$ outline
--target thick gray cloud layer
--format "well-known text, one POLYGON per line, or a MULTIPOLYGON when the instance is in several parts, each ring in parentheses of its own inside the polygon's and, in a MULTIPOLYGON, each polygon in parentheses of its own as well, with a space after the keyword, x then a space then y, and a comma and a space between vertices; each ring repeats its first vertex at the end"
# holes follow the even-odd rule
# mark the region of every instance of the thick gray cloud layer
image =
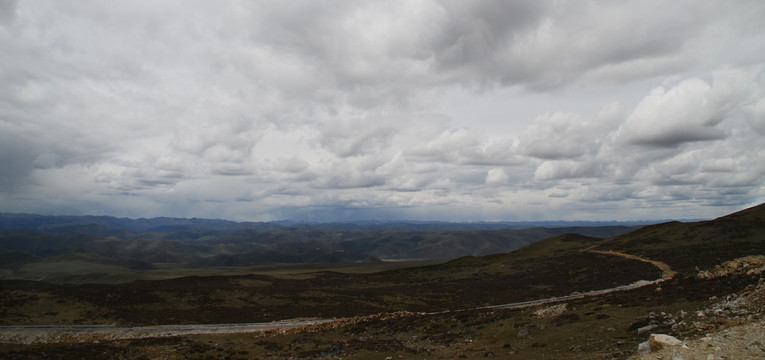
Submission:
POLYGON ((283 218, 326 220, 354 218, 400 218, 462 220, 609 219, 711 217, 765 200, 765 21, 765 5, 755 1, 408 1, 180 1, 80 2, 2 0, 0 10, 0 211, 138 216, 191 216, 259 220, 283 218))

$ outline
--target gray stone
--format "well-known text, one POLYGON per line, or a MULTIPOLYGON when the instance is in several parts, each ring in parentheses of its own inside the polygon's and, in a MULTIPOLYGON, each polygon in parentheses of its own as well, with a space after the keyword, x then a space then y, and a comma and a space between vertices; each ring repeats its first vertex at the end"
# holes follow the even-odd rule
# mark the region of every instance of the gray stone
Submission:
POLYGON ((643 334, 649 332, 654 329, 658 328, 660 326, 657 324, 651 324, 649 325, 648 325, 638 328, 637 331, 638 334, 643 334))
POLYGON ((646 354, 651 352, 651 347, 648 341, 644 341, 646 342, 643 342, 638 345, 637 352, 639 354, 646 354))
POLYGON ((665 348, 672 347, 682 346, 683 342, 672 336, 664 334, 651 334, 649 337, 649 343, 652 351, 653 351, 665 348))

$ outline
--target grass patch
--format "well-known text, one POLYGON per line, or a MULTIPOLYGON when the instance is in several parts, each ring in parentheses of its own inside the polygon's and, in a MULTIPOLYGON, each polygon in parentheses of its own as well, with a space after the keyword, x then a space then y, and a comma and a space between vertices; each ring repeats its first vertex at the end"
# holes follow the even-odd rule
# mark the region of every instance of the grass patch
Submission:
POLYGON ((261 265, 246 267, 220 267, 195 269, 185 268, 177 264, 157 264, 158 270, 145 271, 139 275, 138 280, 159 280, 176 278, 188 276, 230 276, 251 274, 292 278, 308 278, 314 276, 312 273, 329 271, 334 272, 354 274, 362 274, 415 267, 427 266, 444 262, 443 260, 406 260, 402 261, 365 262, 351 263, 314 263, 261 265))

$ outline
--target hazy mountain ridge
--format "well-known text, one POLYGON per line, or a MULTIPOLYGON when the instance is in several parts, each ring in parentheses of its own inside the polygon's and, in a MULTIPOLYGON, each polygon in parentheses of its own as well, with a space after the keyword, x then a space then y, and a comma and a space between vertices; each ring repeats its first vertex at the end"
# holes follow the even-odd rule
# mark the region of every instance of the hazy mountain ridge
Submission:
POLYGON ((81 253, 91 253, 114 259, 132 259, 151 262, 205 263, 201 259, 217 256, 237 256, 236 266, 248 265, 242 261, 242 254, 271 254, 272 259, 252 255, 250 265, 262 263, 312 261, 337 258, 341 261, 352 261, 348 256, 328 256, 337 253, 357 254, 352 260, 371 259, 447 259, 470 255, 475 256, 507 252, 551 236, 570 233, 601 237, 625 233, 635 229, 631 227, 597 227, 593 228, 539 228, 512 230, 484 231, 352 231, 285 229, 259 232, 247 230, 231 233, 210 233, 195 239, 174 240, 176 233, 167 234, 169 239, 163 238, 162 234, 148 233, 146 239, 135 239, 140 233, 125 239, 84 234, 74 235, 58 235, 35 231, 8 232, 0 234, 0 248, 19 250, 42 258, 81 253), (283 257, 290 261, 280 261, 283 257))
POLYGON ((107 216, 54 216, 14 213, 0 213, 0 231, 19 230, 28 230, 58 233, 62 233, 85 226, 98 227, 114 231, 119 230, 124 230, 136 232, 156 232, 163 233, 197 229, 210 229, 218 231, 235 231, 243 229, 252 229, 265 230, 282 227, 274 224, 254 222, 237 222, 226 220, 212 219, 159 217, 155 218, 142 218, 136 219, 107 216))
POLYGON ((260 223, 238 223, 220 220, 155 218, 134 220, 109 217, 52 217, 18 214, 0 214, 0 249, 4 249, 1 267, 6 278, 12 278, 16 275, 34 278, 28 268, 43 264, 46 270, 59 260, 62 267, 72 263, 72 256, 77 256, 77 266, 89 262, 102 267, 111 259, 112 264, 128 271, 164 264, 194 268, 205 267, 238 267, 280 263, 316 263, 373 262, 382 259, 400 260, 407 259, 452 259, 464 256, 478 256, 508 252, 543 239, 567 233, 572 233, 600 238, 605 238, 633 231, 640 226, 566 227, 491 230, 347 230, 312 228, 289 228, 260 223))
POLYGON ((217 219, 157 217, 136 219, 107 216, 57 216, 17 213, 0 213, 0 231, 26 230, 62 234, 81 231, 82 227, 91 227, 88 234, 95 231, 108 232, 128 231, 165 233, 205 229, 221 232, 233 232, 244 230, 268 231, 282 228, 303 229, 348 230, 410 230, 433 231, 484 230, 495 230, 518 229, 538 227, 592 227, 615 226, 642 226, 662 221, 536 221, 464 222, 424 221, 348 221, 323 223, 313 222, 302 222, 285 220, 265 222, 239 222, 217 219))

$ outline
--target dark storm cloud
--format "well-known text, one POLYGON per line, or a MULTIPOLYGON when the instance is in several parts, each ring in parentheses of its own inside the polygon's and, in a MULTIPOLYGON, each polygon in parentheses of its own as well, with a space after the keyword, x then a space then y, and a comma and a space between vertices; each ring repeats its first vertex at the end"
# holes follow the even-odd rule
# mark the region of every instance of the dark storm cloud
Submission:
MULTIPOLYGON (((547 90, 566 86, 582 77, 610 71, 621 66, 635 68, 636 62, 656 61, 650 72, 663 72, 674 66, 671 57, 698 33, 705 29, 696 23, 714 15, 715 7, 707 3, 669 9, 659 7, 656 3, 636 2, 625 3, 561 2, 536 1, 532 2, 507 2, 484 1, 480 2, 450 2, 445 6, 449 15, 453 15, 430 46, 440 70, 461 81, 489 85, 500 83, 504 85, 519 85, 535 90, 547 90)), ((637 71, 633 76, 644 75, 644 71, 637 71)))
POLYGON ((450 19, 439 30, 439 35, 432 43, 431 49, 441 70, 458 73, 463 72, 467 73, 468 81, 473 80, 487 81, 482 75, 487 69, 496 71, 496 52, 512 44, 514 36, 522 31, 531 29, 539 23, 550 5, 548 1, 515 2, 479 1, 469 2, 451 1, 445 3, 445 10, 450 19))

